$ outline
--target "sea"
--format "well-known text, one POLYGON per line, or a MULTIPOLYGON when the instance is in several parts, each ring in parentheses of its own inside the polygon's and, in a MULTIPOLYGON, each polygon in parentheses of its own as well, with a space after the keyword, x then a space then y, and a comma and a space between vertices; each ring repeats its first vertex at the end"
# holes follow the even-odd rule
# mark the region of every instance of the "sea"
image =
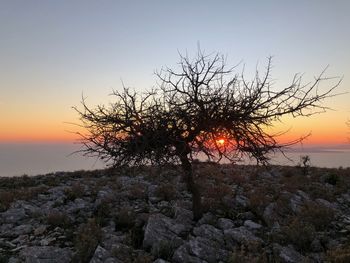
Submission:
MULTIPOLYGON (((105 163, 94 157, 87 157, 78 152, 81 148, 80 144, 70 143, 0 143, 0 177, 9 177, 26 175, 30 176, 50 173, 81 170, 86 170, 101 169, 106 167, 105 163)), ((311 166, 335 168, 344 167, 342 168, 350 167, 350 144, 343 144, 341 145, 311 145, 297 146, 285 150, 285 156, 279 152, 271 156, 271 164, 287 165, 294 166, 300 164, 301 156, 310 156, 311 166)), ((249 163, 248 160, 243 163, 249 163)))

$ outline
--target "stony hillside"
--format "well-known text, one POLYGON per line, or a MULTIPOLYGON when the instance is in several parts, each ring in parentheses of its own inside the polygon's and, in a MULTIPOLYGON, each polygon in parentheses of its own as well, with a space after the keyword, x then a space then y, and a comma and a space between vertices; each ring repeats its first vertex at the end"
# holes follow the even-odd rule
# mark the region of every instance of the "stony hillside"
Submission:
POLYGON ((196 181, 200 184, 205 211, 203 218, 197 222, 192 221, 191 198, 181 178, 181 170, 177 167, 148 167, 126 170, 104 170, 87 172, 59 173, 36 177, 0 178, 0 262, 110 262, 164 262, 210 262, 350 262, 350 169, 327 169, 311 168, 306 170, 296 167, 272 167, 268 169, 251 166, 239 166, 204 164, 195 164, 196 181))

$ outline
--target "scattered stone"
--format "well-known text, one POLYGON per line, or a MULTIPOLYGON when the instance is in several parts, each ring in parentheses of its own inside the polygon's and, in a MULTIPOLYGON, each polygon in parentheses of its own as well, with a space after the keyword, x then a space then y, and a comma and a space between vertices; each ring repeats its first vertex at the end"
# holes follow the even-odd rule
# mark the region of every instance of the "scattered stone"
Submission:
POLYGON ((261 225, 250 220, 246 220, 244 223, 244 226, 250 229, 253 229, 254 230, 262 228, 262 225, 261 225))
POLYGON ((106 261, 106 259, 110 257, 110 253, 107 250, 100 246, 97 246, 97 247, 93 256, 91 260, 90 259, 90 263, 102 263, 106 261))
POLYGON ((47 229, 47 226, 45 225, 41 225, 34 230, 34 234, 35 236, 39 236, 45 233, 47 229))
POLYGON ((324 250, 322 245, 319 239, 317 238, 315 238, 312 242, 310 246, 310 248, 312 252, 322 252, 324 250))
POLYGON ((303 262, 304 258, 301 254, 296 251, 291 245, 284 247, 278 244, 274 244, 273 246, 274 254, 277 255, 281 263, 298 263, 303 262))
POLYGON ((270 227, 274 225, 277 220, 277 211, 276 213, 277 206, 275 202, 271 203, 265 207, 262 217, 266 224, 270 227))
POLYGON ((290 206, 293 212, 296 213, 300 212, 301 209, 303 204, 303 201, 301 196, 295 194, 291 197, 290 202, 290 206))
MULTIPOLYGON (((164 183, 164 177, 150 178, 146 176, 126 176, 118 177, 118 186, 110 185, 111 177, 102 176, 104 171, 99 172, 97 177, 86 180, 80 177, 57 180, 52 176, 53 182, 60 185, 50 188, 45 185, 45 191, 30 199, 12 201, 10 208, 0 214, 0 255, 5 255, 5 260, 12 263, 27 262, 31 263, 70 262, 76 252, 74 241, 78 232, 89 218, 95 218, 97 225, 90 230, 100 238, 99 242, 90 261, 92 263, 113 263, 132 262, 136 259, 147 260, 152 255, 155 263, 185 262, 196 263, 228 262, 233 252, 242 249, 242 261, 247 260, 263 253, 276 262, 302 262, 306 259, 312 262, 324 262, 328 250, 335 250, 349 243, 350 223, 350 191, 329 186, 326 191, 333 191, 334 198, 331 202, 316 191, 318 199, 314 199, 315 194, 296 189, 292 190, 285 186, 284 175, 276 169, 279 174, 251 180, 261 180, 252 184, 250 179, 238 184, 233 184, 231 179, 223 181, 235 191, 235 196, 226 196, 222 200, 224 209, 208 212, 197 222, 193 221, 191 197, 179 176, 175 176, 171 182, 176 188, 176 199, 165 201, 158 197, 156 191, 159 183, 164 183), (318 204, 333 210, 335 216, 325 230, 318 229, 307 249, 299 250, 295 241, 284 238, 292 220, 301 216, 299 212, 306 204, 318 204), (268 183, 280 190, 277 194, 288 202, 266 203, 264 199, 258 206, 251 207, 249 199, 244 195, 247 189, 265 187, 268 183), (134 223, 131 229, 116 229, 115 216, 122 206, 134 211, 130 218, 134 223), (85 192, 73 201, 66 197, 66 189, 71 189, 74 183, 78 183, 85 192), (55 211, 68 223, 61 224, 59 215, 53 224, 45 225, 48 213, 55 211), (144 188, 145 196, 132 195, 133 186, 144 188), (102 211, 100 203, 108 201, 108 207, 102 211), (270 242, 279 239, 280 244, 270 242)), ((263 196, 276 200, 272 190, 263 196)), ((314 185, 322 186, 321 182, 313 182, 314 185)), ((311 213, 308 220, 313 218, 311 213)))
POLYGON ((241 227, 224 230, 224 235, 225 241, 228 247, 233 247, 237 245, 237 243, 240 244, 248 245, 253 244, 259 244, 263 242, 260 238, 257 237, 251 232, 244 227, 243 226, 241 227))
POLYGON ((181 225, 176 223, 173 219, 167 217, 161 214, 154 214, 149 217, 145 230, 143 243, 143 247, 147 249, 151 249, 156 250, 159 245, 164 242, 170 242, 174 248, 178 247, 183 243, 182 239, 177 235, 182 232, 178 229, 186 229, 186 226, 181 227, 181 225))
POLYGON ((46 238, 45 238, 40 241, 40 245, 43 246, 47 246, 51 244, 52 242, 56 240, 56 238, 54 237, 48 237, 46 238))
POLYGON ((23 249, 20 253, 20 259, 25 261, 27 263, 44 263, 48 262, 57 263, 63 263, 70 262, 72 258, 72 253, 70 249, 68 248, 61 248, 50 246, 44 246, 40 247, 28 247, 23 249))
POLYGON ((154 261, 152 262, 154 263, 170 263, 170 262, 162 259, 158 259, 154 261))
POLYGON ((222 245, 218 243, 213 243, 212 239, 208 239, 212 237, 210 237, 206 238, 198 236, 199 237, 192 238, 190 239, 189 244, 189 250, 191 254, 209 263, 215 263, 221 261, 222 261, 226 262, 228 258, 229 254, 229 252, 225 250, 222 249, 222 245))
POLYGON ((205 224, 216 225, 217 219, 217 217, 211 213, 209 211, 207 214, 206 212, 198 222, 198 226, 199 225, 205 224))
POLYGON ((217 222, 217 226, 222 230, 229 229, 234 227, 234 224, 232 220, 231 219, 223 218, 219 218, 217 222))
POLYGON ((22 220, 27 217, 26 216, 25 210, 22 208, 11 208, 6 211, 2 213, 0 213, 3 223, 6 223, 19 224, 21 220, 22 220))
POLYGON ((176 249, 174 253, 172 258, 172 262, 177 263, 182 263, 186 262, 191 263, 208 263, 207 261, 196 257, 190 254, 189 249, 189 245, 190 244, 186 243, 176 249))
POLYGON ((243 208, 246 208, 250 206, 250 202, 248 198, 243 195, 237 195, 235 198, 235 202, 243 208))
POLYGON ((214 246, 215 244, 215 243, 221 246, 224 246, 224 238, 222 231, 218 229, 211 225, 205 224, 202 225, 194 228, 193 231, 194 235, 198 236, 196 237, 201 237, 210 239, 212 242, 214 246))

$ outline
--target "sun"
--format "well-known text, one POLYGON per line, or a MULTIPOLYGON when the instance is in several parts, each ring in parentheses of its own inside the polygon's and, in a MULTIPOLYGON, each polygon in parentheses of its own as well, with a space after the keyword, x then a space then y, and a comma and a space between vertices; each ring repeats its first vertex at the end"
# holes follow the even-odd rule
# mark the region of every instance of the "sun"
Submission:
POLYGON ((217 144, 221 146, 225 144, 225 139, 218 139, 217 142, 217 144))

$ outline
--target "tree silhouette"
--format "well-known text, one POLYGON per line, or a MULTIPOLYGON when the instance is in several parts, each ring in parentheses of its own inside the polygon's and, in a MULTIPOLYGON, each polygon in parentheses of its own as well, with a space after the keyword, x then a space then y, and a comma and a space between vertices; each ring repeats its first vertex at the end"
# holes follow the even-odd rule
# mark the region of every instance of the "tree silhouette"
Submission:
POLYGON ((266 130, 285 115, 300 116, 309 116, 327 109, 322 103, 324 99, 334 95, 333 90, 341 83, 339 78, 322 92, 318 84, 331 79, 325 77, 323 71, 312 83, 302 84, 302 75, 295 75, 292 82, 288 87, 278 90, 274 88, 271 76, 271 58, 268 59, 266 70, 262 75, 258 71, 253 80, 247 81, 243 74, 234 73, 235 68, 228 68, 224 57, 219 54, 205 55, 200 49, 194 59, 181 55, 178 71, 167 67, 156 73, 159 82, 157 88, 145 93, 141 94, 124 87, 122 92, 114 91, 115 102, 108 106, 101 105, 93 109, 89 108, 83 98, 81 110, 77 108, 83 127, 87 129, 87 134, 81 134, 81 142, 85 146, 82 151, 87 155, 97 156, 115 166, 149 164, 178 163, 182 166, 187 187, 192 194, 194 219, 198 220, 202 215, 200 191, 194 180, 191 161, 200 154, 205 155, 210 160, 218 161, 223 158, 235 162, 245 156, 253 157, 259 162, 268 162, 267 153, 282 149, 286 146, 299 142, 302 138, 282 144, 277 141, 277 134, 270 133, 266 130))

